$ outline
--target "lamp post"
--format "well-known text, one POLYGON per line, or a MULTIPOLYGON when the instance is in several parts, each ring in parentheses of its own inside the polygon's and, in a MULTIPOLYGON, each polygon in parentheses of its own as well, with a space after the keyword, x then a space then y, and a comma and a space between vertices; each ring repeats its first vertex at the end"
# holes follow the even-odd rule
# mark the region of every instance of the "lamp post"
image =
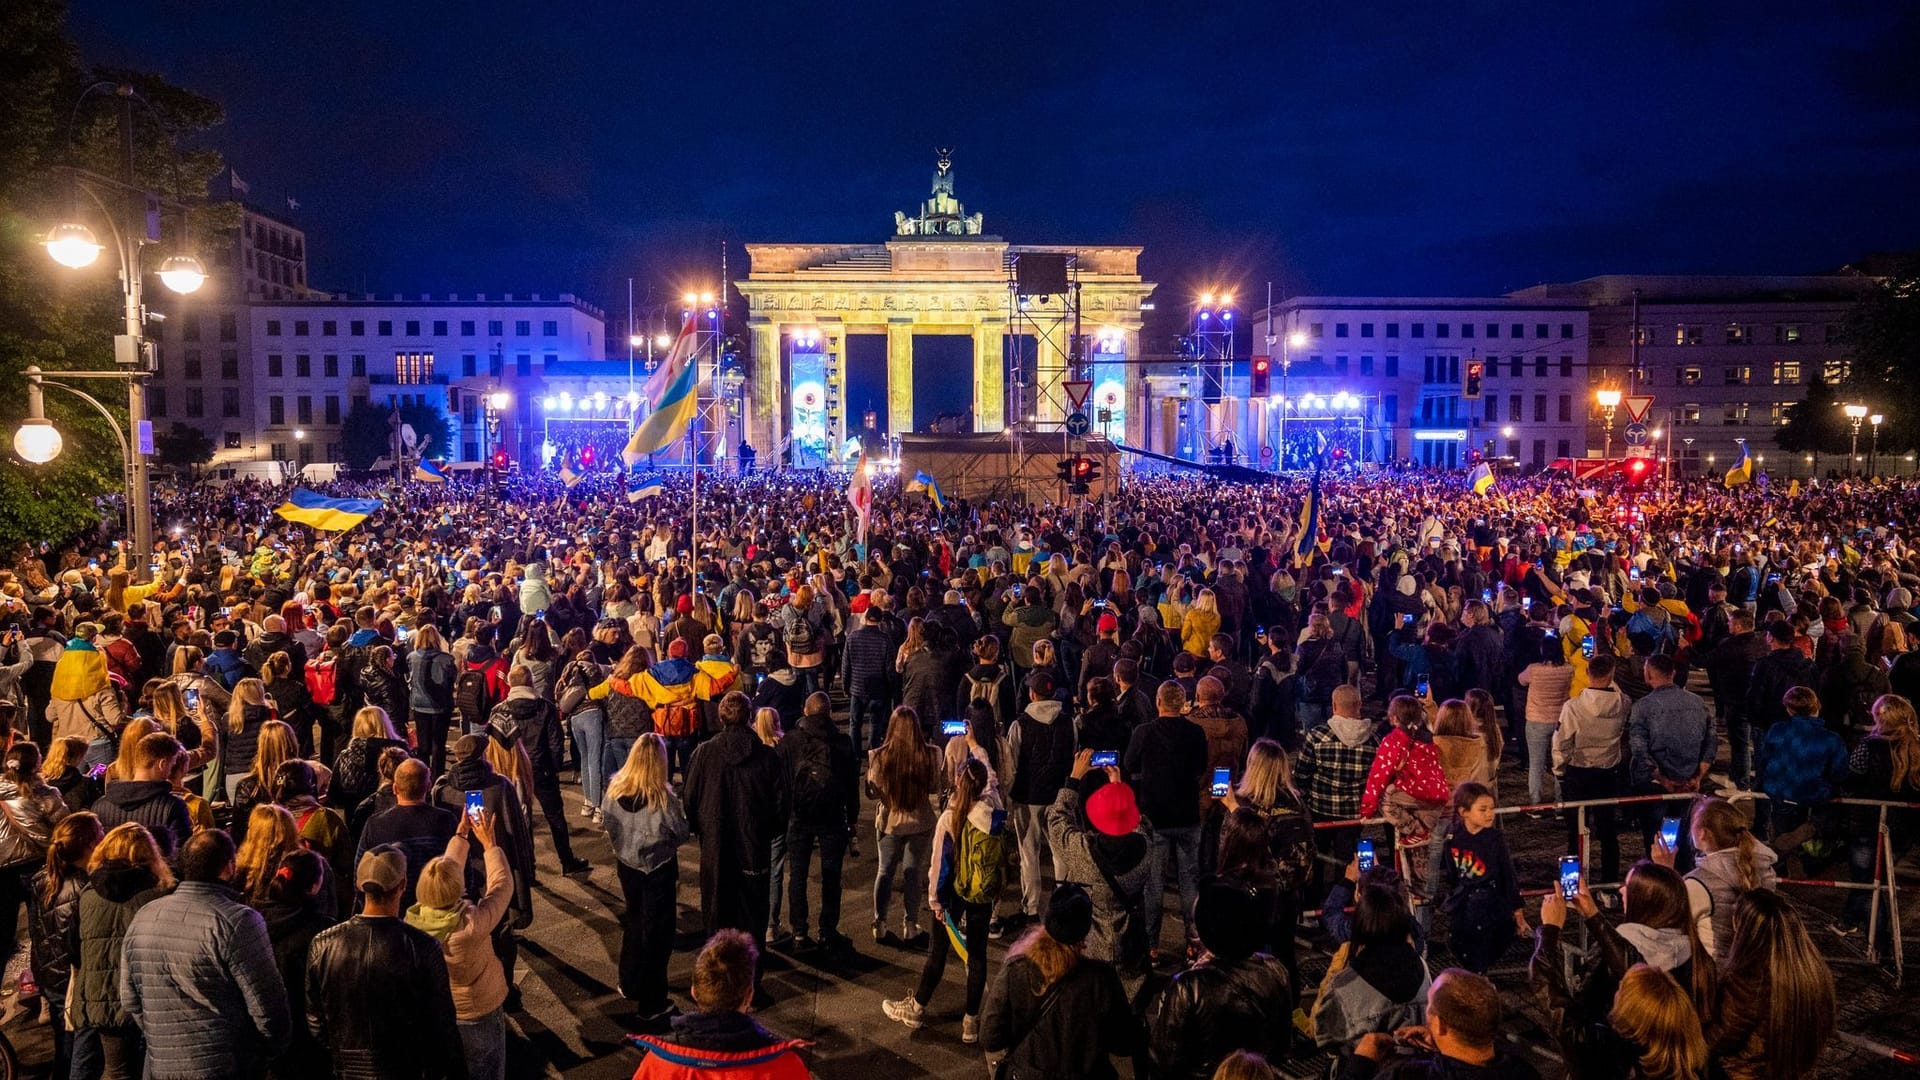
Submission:
POLYGON ((484 459, 490 461, 494 452, 500 448, 500 431, 502 414, 511 405, 511 394, 503 389, 496 388, 489 391, 485 398, 485 413, 484 417, 487 439, 487 445, 483 454, 484 459))
MULTIPOLYGON (((148 213, 154 197, 136 182, 134 167, 133 108, 136 101, 152 110, 130 85, 100 81, 83 92, 74 112, 94 93, 111 91, 117 97, 121 175, 115 179, 75 168, 65 169, 76 191, 86 195, 108 225, 119 266, 123 305, 123 331, 114 338, 115 371, 55 372, 60 379, 118 379, 127 382, 127 430, 95 399, 74 387, 44 380, 37 366, 25 369, 29 382, 29 417, 15 436, 15 448, 28 462, 43 463, 58 455, 63 441, 44 415, 40 387, 48 384, 79 396, 108 418, 121 445, 126 480, 128 532, 139 557, 128 561, 133 581, 144 582, 149 575, 152 541, 148 456, 152 445, 151 423, 146 416, 145 385, 153 365, 150 344, 145 338, 143 247, 159 242, 158 215, 148 213)), ((86 224, 71 220, 54 226, 43 239, 49 256, 61 265, 76 270, 93 264, 104 247, 86 224)), ((195 292, 209 276, 199 259, 191 254, 183 213, 180 251, 161 260, 155 272, 167 289, 180 294, 195 292)), ((170 136, 166 141, 177 184, 177 159, 170 136)))
POLYGON ((1603 460, 1611 461, 1611 433, 1616 411, 1622 400, 1622 393, 1618 389, 1604 388, 1596 392, 1596 401, 1602 410, 1604 419, 1604 441, 1603 460))
POLYGON ((1869 475, 1877 475, 1877 447, 1880 428, 1885 419, 1884 414, 1874 413, 1868 417, 1871 427, 1871 437, 1869 463, 1868 471, 1869 475))
POLYGON ((1853 472, 1858 456, 1858 438, 1862 423, 1868 414, 1868 409, 1865 405, 1856 403, 1844 405, 1844 412, 1850 422, 1851 430, 1851 443, 1849 459, 1849 475, 1853 472))
POLYGON ((1682 441, 1685 448, 1684 456, 1691 460, 1691 448, 1695 440, 1692 436, 1682 437, 1682 441))

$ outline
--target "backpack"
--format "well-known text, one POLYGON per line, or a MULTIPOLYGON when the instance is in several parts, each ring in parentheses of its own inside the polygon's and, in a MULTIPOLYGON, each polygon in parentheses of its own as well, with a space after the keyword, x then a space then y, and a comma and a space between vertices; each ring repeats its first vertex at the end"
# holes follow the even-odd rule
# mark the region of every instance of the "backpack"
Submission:
POLYGON ((1291 805, 1279 805, 1265 812, 1271 852, 1274 856, 1279 887, 1285 892, 1303 888, 1317 858, 1312 822, 1305 806, 1290 799, 1291 805))
POLYGON ((1007 676, 1006 667, 1000 667, 1000 677, 991 682, 976 679, 970 672, 963 677, 967 702, 984 699, 988 702, 996 723, 996 729, 1003 732, 1008 728, 1004 713, 1003 696, 999 691, 1007 676))
POLYGON ((697 706, 693 701, 658 706, 653 711, 654 730, 666 737, 683 737, 695 735, 700 729, 700 718, 697 706))
POLYGON ((338 663, 334 657, 325 654, 307 666, 304 680, 310 697, 316 705, 331 706, 334 702, 337 692, 338 663))
POLYGON ((963 820, 959 838, 957 860, 952 881, 955 894, 961 901, 971 904, 988 904, 996 900, 1003 888, 1006 859, 1006 833, 988 833, 963 820))
POLYGON ((825 739, 807 734, 801 736, 792 766, 791 785, 793 804, 797 816, 814 817, 815 813, 833 806, 836 802, 830 747, 825 739))
POLYGON ((485 724, 493 708, 497 703, 493 698, 485 669, 469 667, 456 678, 453 689, 453 701, 456 713, 464 723, 477 727, 485 724))
POLYGON ((790 657, 811 655, 816 650, 817 634, 808 613, 796 611, 785 633, 786 646, 790 657))

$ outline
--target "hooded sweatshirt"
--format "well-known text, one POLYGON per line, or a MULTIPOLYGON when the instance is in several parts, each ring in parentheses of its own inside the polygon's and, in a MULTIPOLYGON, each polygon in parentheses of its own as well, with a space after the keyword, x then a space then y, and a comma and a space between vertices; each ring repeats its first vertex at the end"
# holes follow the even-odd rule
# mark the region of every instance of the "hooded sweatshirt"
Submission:
POLYGON ((1051 804, 1071 769, 1074 750, 1073 735, 1069 725, 1058 722, 1063 710, 1062 703, 1052 700, 1032 701, 1011 727, 1005 757, 1008 764, 1007 774, 1004 778, 1010 802, 1034 806, 1051 804))
POLYGON ((1560 721, 1552 742, 1553 770, 1559 775, 1565 768, 1612 769, 1621 763, 1624 753, 1628 713, 1626 696, 1611 686, 1585 688, 1562 707, 1560 721))
POLYGON ((1319 820, 1347 820, 1358 816, 1361 798, 1379 743, 1373 723, 1365 718, 1336 715, 1307 733, 1296 767, 1295 780, 1305 793, 1310 811, 1319 820))
MULTIPOLYGON (((505 850, 496 846, 487 849, 484 858, 486 886, 478 903, 463 898, 450 908, 431 908, 417 902, 407 910, 404 921, 440 941, 445 957, 457 1019, 470 1021, 484 1017, 503 1004, 508 991, 504 970, 492 947, 491 934, 506 913, 513 893, 512 873, 505 850)), ((468 858, 470 845, 464 837, 456 836, 447 844, 446 857, 464 865, 468 858)))

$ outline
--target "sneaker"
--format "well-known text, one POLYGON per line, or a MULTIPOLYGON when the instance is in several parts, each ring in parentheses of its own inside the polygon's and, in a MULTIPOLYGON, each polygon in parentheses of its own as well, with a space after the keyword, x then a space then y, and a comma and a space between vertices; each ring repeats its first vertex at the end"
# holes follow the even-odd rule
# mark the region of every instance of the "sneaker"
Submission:
POLYGON ((592 864, 587 860, 577 857, 571 860, 562 862, 561 866, 563 875, 571 877, 587 875, 591 872, 592 864))
POLYGON ((908 931, 902 938, 900 942, 901 947, 908 950, 924 950, 929 946, 931 938, 930 933, 917 927, 918 926, 909 927, 908 931))
POLYGON ((1008 935, 1008 924, 1011 917, 1005 919, 996 917, 990 920, 988 934, 990 940, 1002 940, 1008 935))
POLYGON ((596 813, 596 807, 589 803, 582 805, 581 812, 581 816, 588 818, 592 818, 596 813))
POLYGON ((823 932, 819 940, 821 945, 827 950, 837 953, 851 953, 855 951, 853 941, 845 935, 835 932, 823 932))
POLYGON ((880 920, 875 920, 871 926, 871 937, 877 943, 883 943, 889 934, 880 920))
POLYGON ((922 1007, 912 995, 898 1000, 883 1000, 881 1008, 884 1014, 890 1019, 901 1023, 910 1030, 918 1030, 923 1026, 922 1007))
POLYGON ((965 1045, 975 1045, 979 1039, 979 1017, 974 1014, 968 1014, 963 1017, 961 1040, 965 1045))
POLYGON ((797 932, 791 937, 790 947, 792 951, 809 951, 817 948, 817 942, 812 938, 803 932, 797 932))

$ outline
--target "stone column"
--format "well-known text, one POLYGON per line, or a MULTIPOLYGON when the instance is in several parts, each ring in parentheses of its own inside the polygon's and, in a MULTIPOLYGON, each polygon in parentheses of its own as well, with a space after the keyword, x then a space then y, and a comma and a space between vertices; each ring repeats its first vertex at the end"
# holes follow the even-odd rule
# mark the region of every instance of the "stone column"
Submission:
POLYGON ((1006 326, 1003 320, 983 320, 976 324, 973 334, 974 390, 974 431, 979 432, 995 432, 1005 428, 1005 365, 1004 346, 1006 326))
POLYGON ((890 318, 887 327, 887 411, 889 434, 900 435, 912 431, 913 414, 913 320, 909 318, 890 318))
POLYGON ((1143 377, 1144 366, 1134 362, 1140 355, 1140 326, 1123 326, 1124 356, 1130 362, 1123 367, 1123 391, 1121 399, 1125 408, 1125 423, 1114 427, 1115 438, 1128 445, 1138 447, 1144 446, 1149 418, 1145 413, 1146 396, 1144 392, 1143 377))
POLYGON ((1056 429, 1065 419, 1065 391, 1061 384, 1065 377, 1072 324, 1062 318, 1048 321, 1035 320, 1036 362, 1033 395, 1033 410, 1037 427, 1042 430, 1056 429))
POLYGON ((772 466, 779 461, 780 442, 784 436, 785 417, 783 411, 784 395, 781 390, 783 359, 781 352, 783 337, 781 325, 762 318, 751 318, 749 322, 752 375, 746 406, 746 427, 749 441, 759 453, 759 461, 772 466))

